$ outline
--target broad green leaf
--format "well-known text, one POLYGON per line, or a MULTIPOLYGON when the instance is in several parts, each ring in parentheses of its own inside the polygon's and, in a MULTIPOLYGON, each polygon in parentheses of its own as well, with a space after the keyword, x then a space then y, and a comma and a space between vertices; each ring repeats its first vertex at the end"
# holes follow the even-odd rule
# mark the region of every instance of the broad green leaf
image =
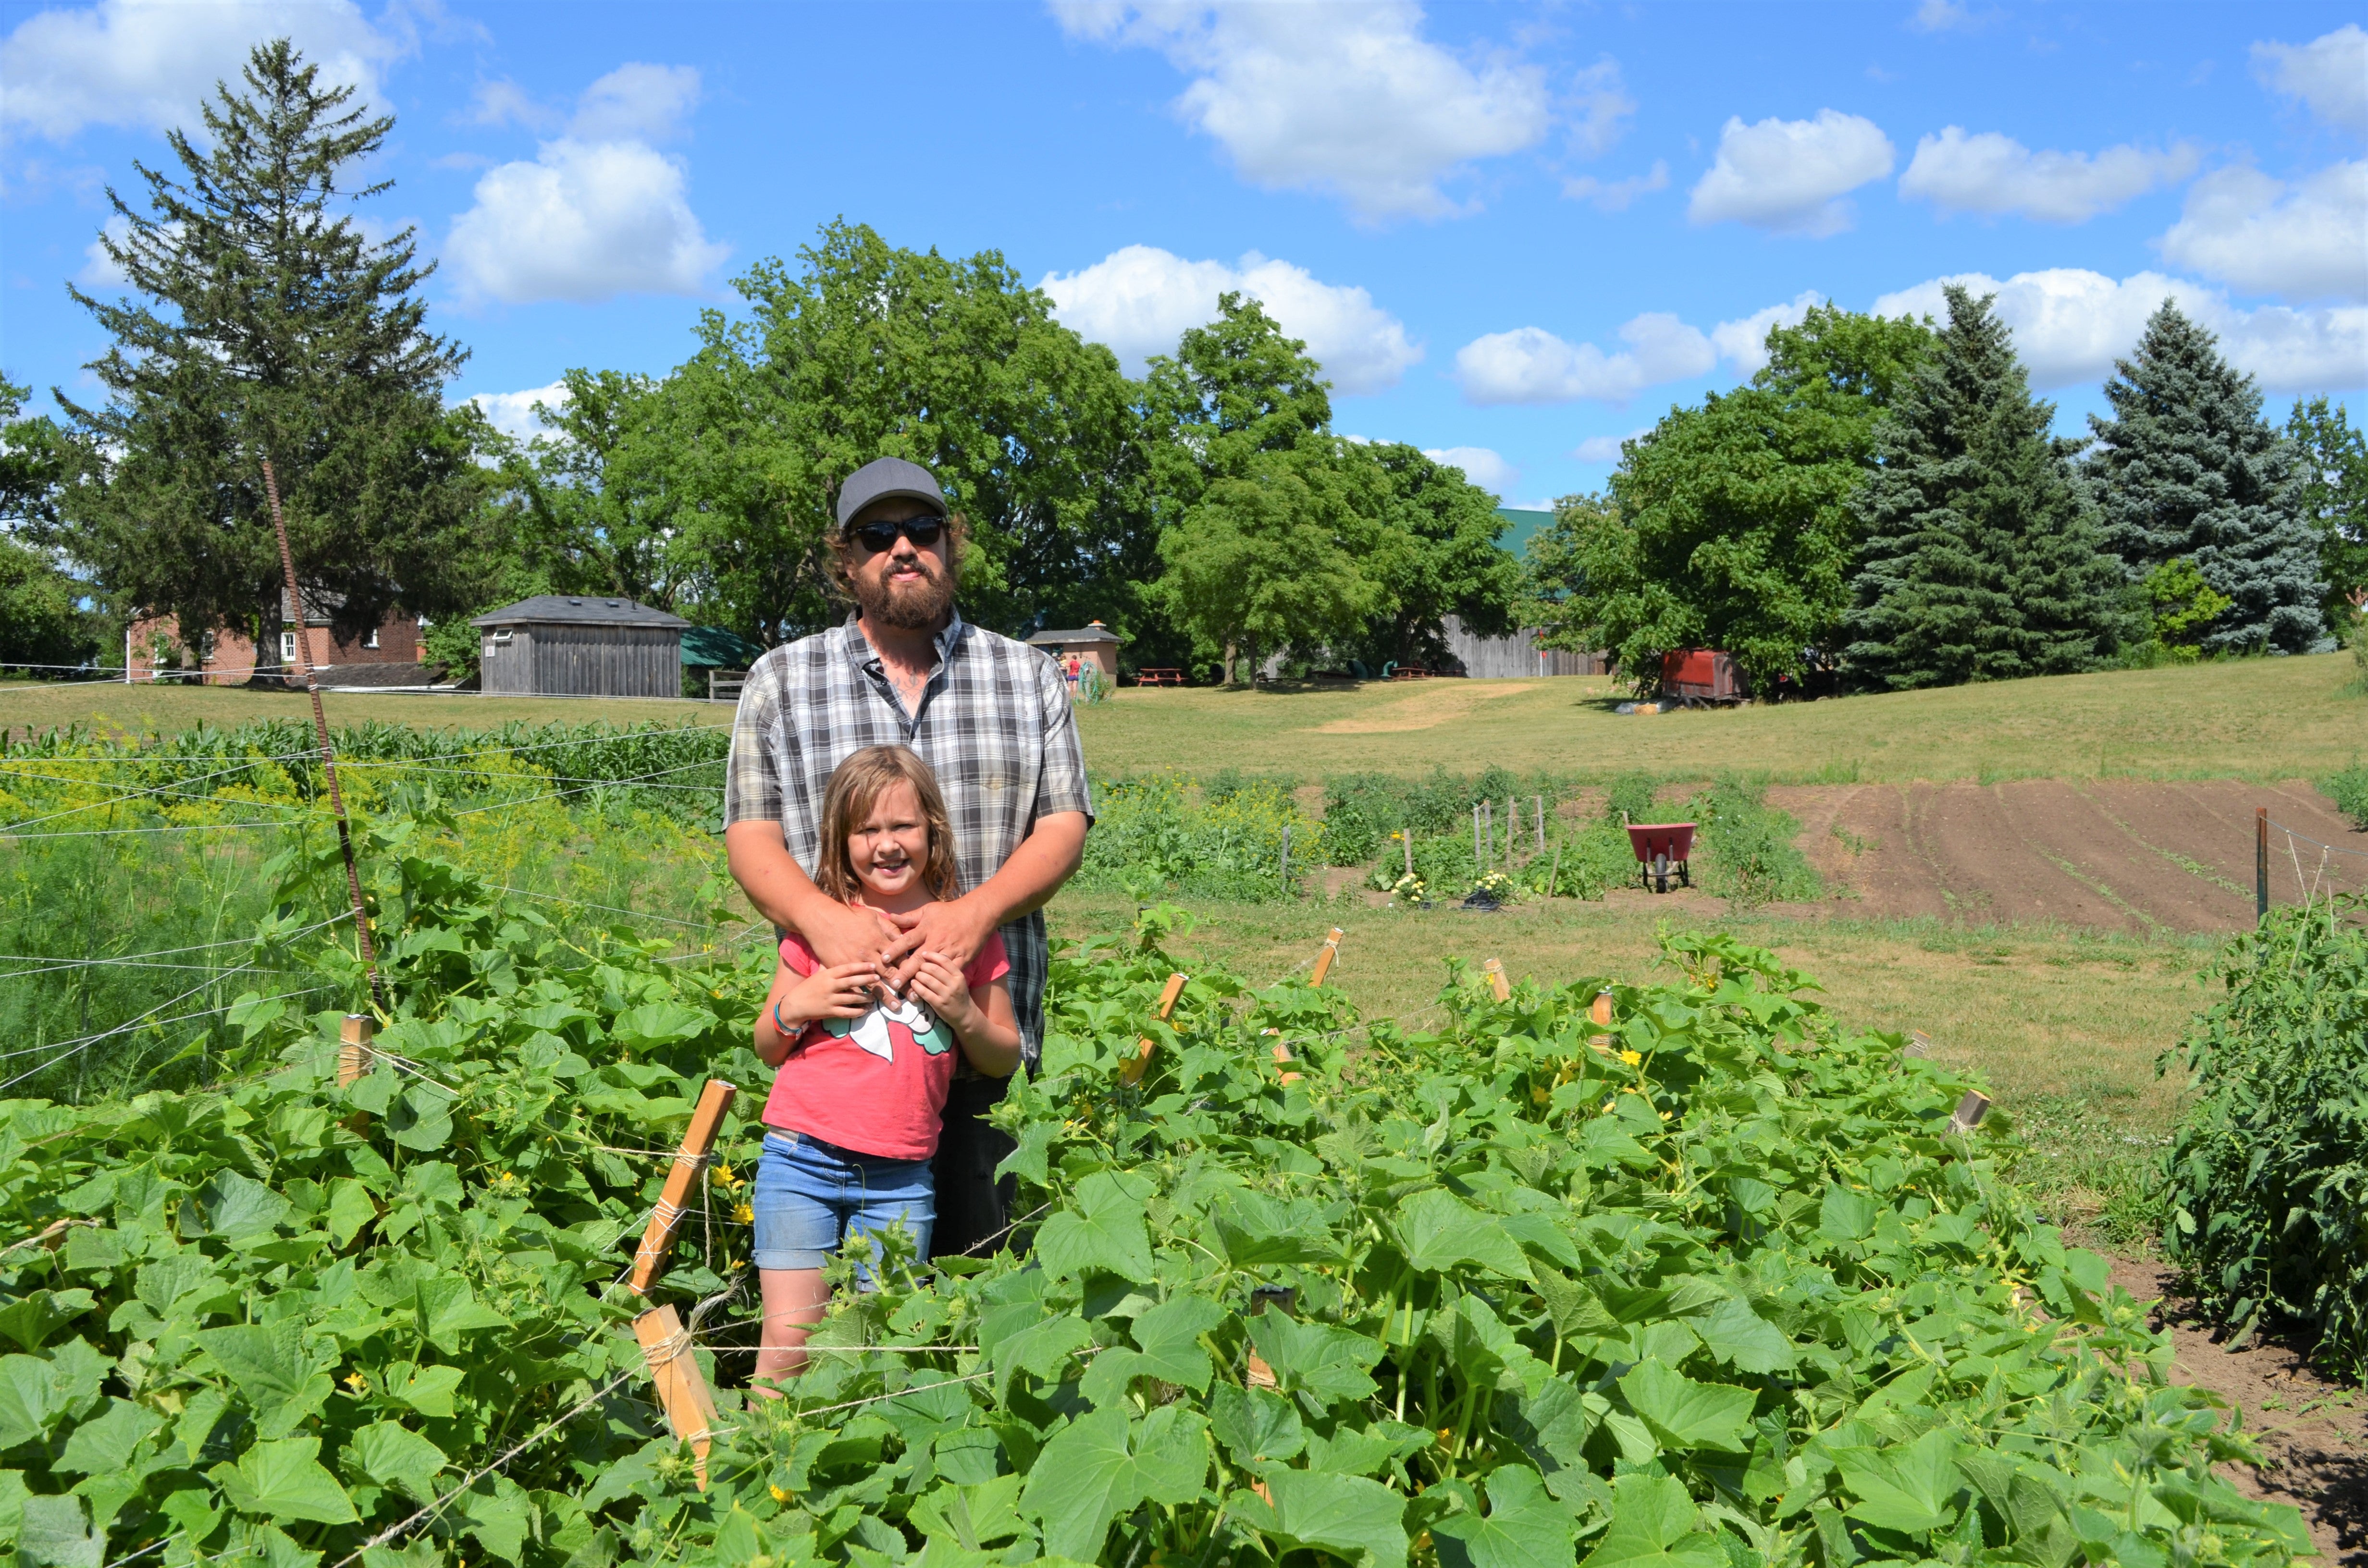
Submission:
POLYGON ((1338 1255, 1319 1205, 1306 1199, 1278 1199, 1253 1190, 1234 1191, 1211 1215, 1213 1228, 1234 1267, 1328 1261, 1338 1255))
POLYGON ((1615 1333, 1619 1326, 1592 1290, 1582 1282, 1544 1267, 1532 1266, 1537 1290, 1560 1337, 1594 1337, 1615 1333))
POLYGON ((90 1524, 83 1496, 70 1495, 29 1495, 23 1500, 16 1556, 28 1568, 100 1568, 106 1554, 106 1537, 90 1524))
POLYGON ((371 1482, 396 1489, 416 1501, 429 1502, 435 1494, 434 1479, 448 1465, 447 1456, 429 1439, 392 1421, 381 1421, 354 1434, 343 1451, 343 1461, 371 1482))
POLYGON ((47 1362, 32 1356, 13 1354, 0 1358, 0 1452, 40 1437, 63 1412, 63 1406, 47 1362))
POLYGON ((88 1311, 95 1301, 88 1290, 74 1289, 59 1291, 44 1289, 32 1290, 0 1308, 0 1330, 26 1351, 40 1351, 59 1327, 88 1311))
POLYGON ((1211 1394, 1210 1412, 1213 1432, 1238 1466, 1262 1471, 1269 1462, 1287 1460, 1303 1451, 1306 1435, 1295 1403, 1266 1389, 1219 1383, 1211 1394))
POLYGON ((446 1365, 416 1366, 407 1362, 392 1363, 387 1369, 381 1391, 386 1397, 430 1417, 450 1418, 455 1414, 453 1395, 465 1376, 461 1368, 446 1365))
POLYGON ((1110 1173, 1096 1173, 1079 1185, 1080 1210, 1062 1210, 1046 1221, 1036 1241, 1036 1255, 1046 1269, 1057 1278, 1074 1278, 1089 1269, 1099 1269, 1143 1284, 1152 1279, 1152 1258, 1142 1199, 1130 1194, 1110 1173))
POLYGON ((332 1381, 324 1371, 315 1371, 304 1352, 302 1323, 291 1319, 268 1326, 245 1324, 198 1333, 195 1338, 213 1358, 255 1414, 258 1435, 268 1439, 283 1437, 324 1403, 334 1389, 332 1381))
POLYGON ((1872 1234, 1878 1208, 1871 1196, 1837 1186, 1828 1186, 1821 1201, 1818 1231, 1828 1239, 1839 1242, 1861 1240, 1872 1234))
POLYGON ((1093 1343, 1092 1329, 1081 1317, 1069 1313, 1045 1320, 995 1342, 988 1358, 995 1373, 993 1385, 997 1400, 1006 1397, 1013 1373, 1023 1370, 1039 1379, 1053 1379, 1075 1353, 1093 1343))
POLYGON ((452 1096, 440 1086, 424 1083, 412 1085, 388 1107, 384 1122, 390 1138, 403 1148, 427 1153, 442 1148, 450 1141, 453 1126, 450 1116, 452 1096))
POLYGON ((459 1355, 463 1347, 463 1335, 473 1330, 507 1326, 508 1319, 476 1301, 467 1282, 456 1275, 438 1275, 416 1284, 416 1312, 419 1332, 430 1343, 448 1355, 459 1355))
POLYGON ((719 1023, 713 1013, 664 1001, 632 1007, 617 1015, 609 1028, 613 1041, 630 1047, 651 1048, 695 1039, 719 1023))
POLYGON ((1792 1342, 1777 1328, 1738 1298, 1723 1299, 1709 1313, 1690 1320, 1690 1326, 1714 1357, 1744 1372, 1764 1374, 1790 1369, 1797 1363, 1797 1354, 1792 1342))
POLYGON ((331 1184, 331 1196, 324 1217, 330 1234, 339 1247, 347 1246, 362 1229, 375 1219, 378 1211, 367 1187, 359 1181, 347 1177, 340 1177, 331 1184))
POLYGON ((1682 1483, 1671 1477, 1633 1472, 1615 1479, 1611 1523, 1581 1568, 1727 1568, 1728 1559, 1715 1534, 1696 1529, 1698 1509, 1682 1483))
POLYGON ((219 1172, 198 1195, 209 1229, 238 1247, 270 1236, 291 1210, 288 1200, 267 1187, 232 1169, 219 1172))
POLYGON ((1201 1297, 1179 1296, 1144 1310, 1132 1320, 1131 1332, 1144 1358, 1144 1370, 1165 1381, 1205 1392, 1212 1369, 1208 1352, 1199 1342, 1199 1336, 1221 1325, 1228 1314, 1223 1306, 1201 1297))
POLYGON ((111 1398, 104 1413, 76 1426, 53 1464, 59 1471, 98 1476, 129 1469, 141 1444, 164 1425, 163 1417, 128 1400, 111 1398))
POLYGON ((1199 1414, 1173 1404, 1157 1407, 1137 1428, 1119 1408, 1098 1410, 1076 1419, 1049 1440, 1030 1469, 1020 1504, 1021 1512, 1042 1523, 1045 1551, 1089 1562, 1099 1560, 1112 1519, 1146 1499, 1180 1506, 1200 1496, 1207 1469, 1206 1422, 1199 1414))
POLYGON ((233 1506, 243 1513, 282 1520, 340 1524, 358 1520, 349 1497, 330 1473, 316 1461, 321 1440, 308 1436, 259 1443, 240 1457, 236 1465, 217 1464, 211 1473, 233 1506))
POLYGON ((519 1561, 524 1543, 533 1523, 532 1502, 527 1492, 507 1477, 498 1474, 481 1478, 458 1499, 457 1506, 468 1523, 468 1529, 489 1551, 513 1563, 519 1561))
POLYGON ((928 1538, 950 1540, 969 1551, 980 1551, 1018 1536, 1024 1527, 1018 1506, 1023 1478, 1018 1475, 1000 1475, 977 1484, 938 1487, 915 1503, 910 1517, 928 1538))
POLYGON ((1519 1244, 1493 1216, 1483 1214, 1441 1188, 1431 1188, 1413 1195, 1400 1208, 1395 1219, 1402 1247, 1417 1270, 1444 1274, 1459 1263, 1469 1262, 1508 1277, 1531 1279, 1531 1269, 1519 1244))
POLYGON ((1588 1468, 1582 1449, 1597 1423, 1576 1385, 1563 1378, 1547 1381, 1537 1393, 1500 1393, 1495 1398, 1497 1427, 1523 1449, 1542 1471, 1588 1468))
POLYGON ((1277 1470, 1266 1476, 1270 1501, 1237 1493, 1229 1500, 1226 1512, 1275 1540, 1281 1546, 1311 1549, 1345 1558, 1363 1568, 1401 1568, 1406 1558, 1407 1541, 1403 1526, 1406 1497, 1368 1478, 1298 1470, 1277 1470))
POLYGON ((1749 1419, 1757 1397, 1751 1389, 1695 1381, 1656 1359, 1641 1363, 1617 1381, 1631 1408, 1667 1447, 1680 1449, 1707 1449, 1739 1452, 1748 1448, 1749 1419))
POLYGON ((1491 1472, 1486 1484, 1488 1509, 1486 1518, 1466 1512, 1434 1520, 1431 1528, 1444 1568, 1568 1568, 1573 1560, 1574 1520, 1568 1511, 1548 1495, 1537 1472, 1519 1465, 1506 1465, 1491 1472))
POLYGON ((1247 1320, 1250 1340, 1286 1390, 1305 1390, 1327 1401, 1364 1399, 1376 1392, 1378 1386, 1367 1372, 1381 1358, 1383 1348, 1377 1340, 1334 1325, 1294 1319, 1280 1312, 1268 1311, 1247 1320))
POLYGON ((1888 1449, 1840 1449, 1832 1454, 1846 1488, 1860 1500, 1846 1510, 1850 1517, 1879 1528, 1916 1533, 1941 1528, 1954 1516, 1953 1500, 1965 1483, 1952 1459, 1958 1441, 1946 1428, 1935 1428, 1909 1444, 1888 1449))

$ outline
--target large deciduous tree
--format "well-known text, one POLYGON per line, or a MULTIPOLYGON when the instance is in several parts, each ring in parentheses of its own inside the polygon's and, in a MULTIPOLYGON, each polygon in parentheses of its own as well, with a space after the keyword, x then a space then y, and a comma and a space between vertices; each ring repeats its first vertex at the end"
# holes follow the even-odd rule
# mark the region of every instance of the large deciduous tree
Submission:
POLYGON ((44 416, 20 417, 29 389, 0 379, 0 665, 78 665, 92 660, 98 652, 98 616, 82 607, 89 589, 62 570, 54 551, 58 499, 74 468, 74 452, 51 421, 44 416))
POLYGON ((1520 561, 1497 543, 1506 525, 1490 493, 1471 483, 1459 468, 1438 462, 1409 444, 1341 442, 1332 449, 1341 461, 1364 471, 1361 503, 1382 524, 1360 566, 1375 587, 1375 600, 1361 635, 1338 641, 1336 652, 1360 648, 1377 664, 1390 661, 1434 668, 1447 659, 1444 620, 1453 615, 1467 634, 1499 637, 1512 631, 1522 583, 1520 561))
POLYGON ((2302 472, 2296 496, 2299 508, 2318 532, 2320 576, 2326 590, 2322 605, 2329 627, 2351 631, 2354 614, 2368 602, 2368 435, 2350 426, 2346 406, 2323 396, 2295 402, 2284 432, 2298 451, 2302 472))
POLYGON ((2261 397, 2252 379, 2237 371, 2218 351, 2216 338, 2166 300, 2150 319, 2133 357, 2116 361, 2116 374, 2103 388, 2114 417, 2089 419, 2100 445, 2083 467, 2101 514, 2106 545, 2119 554, 2131 579, 2142 581, 2168 561, 2191 560, 2207 585, 2229 602, 2200 638, 2204 652, 2301 651, 2324 633, 2321 540, 2304 510, 2299 450, 2260 417, 2261 397))
POLYGON ((1727 650, 1754 686, 1765 691, 1803 670, 1804 652, 1835 653, 1863 525, 1850 502, 1873 468, 1875 427, 1904 380, 1930 350, 1933 335, 1925 323, 1858 314, 1816 306, 1800 324, 1770 329, 1768 363, 1748 386, 1669 413, 1648 433, 1626 444, 1608 497, 1568 497, 1531 545, 1530 612, 1550 647, 1606 651, 1646 685, 1657 676, 1661 653, 1689 646, 1727 650))
POLYGON ((1853 677, 1866 685, 1902 688, 2078 671, 2112 651, 2131 626, 2130 595, 2069 465, 2080 443, 2050 437, 2053 405, 2033 398, 2007 328, 1990 310, 1991 301, 1952 284, 1946 290, 1949 317, 1930 357, 1918 366, 1876 432, 1878 467, 1854 502, 1866 530, 1848 625, 1853 639, 1846 652, 1853 677))
POLYGON ((115 340, 91 369, 109 399, 86 408, 59 394, 92 459, 93 473, 66 498, 67 547, 124 607, 176 615, 186 639, 203 628, 238 628, 256 636, 259 680, 275 680, 283 582, 260 466, 271 459, 282 494, 298 575, 342 638, 364 635, 397 606, 433 615, 461 606, 448 567, 481 499, 484 479, 472 456, 484 425, 472 406, 447 411, 441 392, 465 355, 427 329, 412 229, 373 244, 358 228, 351 207, 387 187, 348 183, 353 170, 383 144, 393 120, 348 107, 353 88, 324 85, 285 39, 256 46, 244 69, 244 92, 223 84, 203 111, 205 151, 177 129, 166 136, 177 171, 135 166, 146 187, 144 210, 108 191, 124 230, 98 241, 129 290, 110 302, 69 290, 115 340))

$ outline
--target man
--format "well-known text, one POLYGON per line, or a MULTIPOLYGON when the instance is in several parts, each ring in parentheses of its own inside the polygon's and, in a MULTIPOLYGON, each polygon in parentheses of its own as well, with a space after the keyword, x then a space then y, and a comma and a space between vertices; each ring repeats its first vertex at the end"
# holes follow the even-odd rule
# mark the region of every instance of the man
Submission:
MULTIPOLYGON (((847 624, 771 650, 751 668, 735 716, 723 803, 729 869, 761 915, 803 937, 825 965, 873 960, 901 989, 928 949, 963 967, 999 928, 1011 963, 1010 985, 1029 1067, 1041 1052, 1048 949, 1042 907, 1076 869, 1092 816, 1084 764, 1070 703, 1058 666, 1037 649, 962 622, 953 604, 964 534, 930 471, 903 459, 881 458, 857 471, 840 490, 831 551, 835 576, 857 608, 847 624), (833 902, 814 885, 824 788, 840 760, 878 743, 907 745, 934 768, 948 801, 964 890, 961 897, 901 916, 879 915, 833 902)), ((938 1210, 933 1254, 989 1253, 1008 1224, 1009 1183, 996 1184, 993 1168, 1013 1145, 982 1119, 1006 1085, 965 1072, 951 1091, 936 1169, 938 1210)))

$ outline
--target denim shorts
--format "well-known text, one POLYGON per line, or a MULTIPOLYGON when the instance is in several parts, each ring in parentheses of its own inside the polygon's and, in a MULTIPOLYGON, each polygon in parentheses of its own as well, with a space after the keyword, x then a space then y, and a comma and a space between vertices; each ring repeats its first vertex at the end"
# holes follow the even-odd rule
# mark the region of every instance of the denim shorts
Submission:
POLYGON ((901 1221, 922 1258, 927 1258, 935 1218, 935 1188, 930 1162, 890 1159, 845 1149, 802 1133, 767 1130, 753 1188, 754 1264, 760 1269, 818 1269, 848 1235, 884 1232, 901 1221))

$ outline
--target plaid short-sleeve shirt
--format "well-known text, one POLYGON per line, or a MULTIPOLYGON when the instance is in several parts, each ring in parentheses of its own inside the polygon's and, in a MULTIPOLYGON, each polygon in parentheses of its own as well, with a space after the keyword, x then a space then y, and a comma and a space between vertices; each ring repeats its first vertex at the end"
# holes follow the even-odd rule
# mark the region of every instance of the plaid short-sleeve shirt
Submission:
MULTIPOLYGON (((935 640, 938 658, 916 713, 908 714, 856 620, 770 650, 750 670, 736 712, 725 781, 723 822, 779 821, 787 848, 811 877, 818 870, 823 803, 828 778, 847 756, 873 744, 903 744, 928 761, 940 783, 951 821, 963 888, 973 890, 991 879, 1045 814, 1092 811, 1084 759, 1065 683, 1053 661, 1036 648, 965 623, 957 613, 935 640)), ((1041 1051, 1043 993, 1050 961, 1044 918, 1040 911, 1001 927, 1024 1051, 1031 1065, 1041 1051)))

